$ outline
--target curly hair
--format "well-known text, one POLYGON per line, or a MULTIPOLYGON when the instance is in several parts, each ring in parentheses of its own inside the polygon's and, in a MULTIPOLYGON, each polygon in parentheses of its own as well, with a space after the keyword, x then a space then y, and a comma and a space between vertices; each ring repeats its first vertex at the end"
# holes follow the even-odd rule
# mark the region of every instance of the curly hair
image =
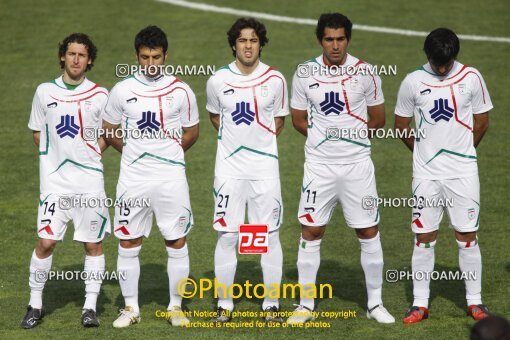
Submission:
POLYGON ((87 65, 86 71, 90 71, 92 69, 95 58, 96 60, 98 50, 89 37, 89 36, 83 33, 73 33, 63 39, 63 40, 59 45, 59 56, 60 66, 63 70, 66 63, 60 59, 64 57, 67 51, 69 44, 76 43, 84 45, 87 49, 88 54, 91 61, 91 63, 87 65))

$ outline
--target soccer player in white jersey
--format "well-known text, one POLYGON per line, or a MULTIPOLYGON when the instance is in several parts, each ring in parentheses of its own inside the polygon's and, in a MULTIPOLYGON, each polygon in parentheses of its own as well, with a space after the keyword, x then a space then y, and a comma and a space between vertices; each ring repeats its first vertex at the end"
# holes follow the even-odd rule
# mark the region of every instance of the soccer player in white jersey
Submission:
POLYGON ((102 239, 110 233, 110 222, 107 208, 103 206, 95 207, 86 207, 86 199, 105 199, 101 153, 106 146, 103 140, 89 140, 84 134, 84 130, 98 128, 101 123, 100 115, 107 101, 108 91, 87 79, 86 74, 92 67, 97 55, 97 49, 87 35, 80 33, 72 33, 59 44, 59 57, 63 75, 54 80, 39 85, 34 96, 28 127, 32 130, 35 143, 39 148, 40 168, 40 196, 37 223, 37 232, 39 241, 31 257, 29 282, 30 290, 30 300, 27 312, 21 324, 22 329, 32 328, 40 323, 44 315, 42 297, 43 291, 52 263, 52 254, 58 240, 62 242, 69 223, 72 219, 74 226, 74 240, 83 243, 86 255, 84 267, 87 277, 85 281, 85 300, 81 320, 84 327, 96 327, 100 325, 96 315, 96 303, 101 287, 100 273, 105 270, 105 260, 102 247, 102 239), (74 206, 77 199, 85 204, 74 206))
MULTIPOLYGON (((370 156, 370 142, 365 132, 383 127, 385 122, 384 100, 379 76, 363 72, 369 65, 346 52, 351 39, 352 23, 347 17, 339 13, 321 14, 316 29, 316 36, 323 50, 323 54, 299 66, 293 78, 291 105, 293 125, 300 133, 306 136, 304 173, 298 217, 302 227, 297 262, 299 281, 306 291, 315 282, 320 263, 320 244, 336 205, 340 203, 348 226, 354 229, 361 245, 361 263, 365 276, 368 299, 367 317, 382 323, 393 323, 394 319, 384 307, 382 301, 382 285, 383 255, 378 228, 379 214, 377 207, 373 203, 377 197, 374 169, 370 156)), ((302 296, 299 304, 287 322, 293 324, 300 324, 313 319, 314 299, 302 296)))
MULTIPOLYGON (((215 169, 214 194, 215 206, 213 227, 219 233, 215 254, 215 274, 219 283, 228 287, 233 284, 237 265, 236 248, 239 226, 244 223, 246 206, 248 210, 248 219, 251 224, 263 224, 268 226, 268 252, 260 256, 264 283, 269 290, 270 285, 281 283, 283 257, 278 230, 282 223, 283 207, 280 188, 278 154, 276 138, 283 129, 285 117, 288 113, 286 82, 282 74, 260 60, 261 49, 268 43, 265 26, 253 18, 239 18, 227 32, 228 41, 233 53, 235 60, 215 73, 207 82, 207 107, 212 124, 218 131, 218 142, 215 169)), ((220 289, 219 294, 216 322, 225 322, 230 320, 230 313, 234 307, 233 300, 226 291, 220 289)), ((279 307, 278 299, 266 296, 261 307, 266 313, 266 322, 284 322, 277 314, 279 307)))
POLYGON ((168 309, 171 313, 168 321, 174 326, 184 326, 189 323, 181 309, 182 298, 178 293, 178 282, 189 275, 189 260, 186 237, 193 225, 188 186, 185 173, 184 152, 197 141, 199 130, 199 117, 195 95, 189 86, 174 76, 164 74, 161 69, 167 57, 168 42, 165 33, 157 26, 148 26, 136 35, 134 44, 139 65, 146 68, 114 85, 104 115, 104 127, 107 132, 106 141, 122 152, 120 175, 117 187, 117 198, 127 203, 115 208, 114 234, 120 239, 117 270, 126 274, 125 280, 118 280, 125 300, 125 307, 112 325, 119 329, 141 321, 138 300, 138 284, 140 273, 139 255, 143 237, 148 237, 151 232, 153 213, 165 242, 168 259, 167 265, 170 300, 168 309), (150 206, 128 206, 129 199, 150 199, 150 206), (124 141, 108 134, 120 127, 125 132, 124 141))
MULTIPOLYGON (((438 28, 430 33, 425 40, 424 51, 429 62, 406 76, 399 90, 395 112, 395 128, 407 132, 414 116, 417 130, 422 128, 425 138, 403 138, 404 143, 413 153, 413 179, 412 188, 413 196, 422 201, 440 201, 453 200, 452 206, 446 206, 450 223, 450 227, 454 229, 459 251, 459 265, 462 272, 476 276, 465 280, 468 314, 478 321, 488 316, 488 309, 481 301, 481 256, 476 234, 479 227, 480 201, 476 149, 488 127, 488 113, 493 107, 490 97, 481 74, 474 68, 462 64, 456 60, 460 48, 459 39, 450 29, 438 28)), ((412 271, 417 272, 431 273, 434 267, 434 252, 439 226, 443 215, 444 207, 430 207, 417 204, 412 210, 412 230, 415 234, 415 244, 412 257, 412 271)), ((413 290, 414 300, 404 319, 404 323, 416 323, 428 317, 429 293, 430 280, 426 277, 421 280, 413 280, 413 290)))

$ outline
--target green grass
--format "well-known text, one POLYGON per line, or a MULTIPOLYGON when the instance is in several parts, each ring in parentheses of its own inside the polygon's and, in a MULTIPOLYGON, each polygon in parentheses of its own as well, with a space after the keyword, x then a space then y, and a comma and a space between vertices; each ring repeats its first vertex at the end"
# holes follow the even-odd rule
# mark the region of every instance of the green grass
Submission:
MULTIPOLYGON (((218 67, 232 61, 225 34, 235 16, 189 10, 153 1, 90 1, 71 4, 65 1, 5 0, 0 3, 1 22, 0 89, 2 95, 0 137, 0 220, 3 236, 0 240, 0 338, 52 337, 81 338, 100 336, 104 338, 159 337, 169 334, 184 338, 234 338, 245 339, 275 337, 347 338, 465 338, 474 322, 466 317, 463 282, 432 282, 431 317, 427 322, 406 327, 399 321, 412 299, 411 282, 385 283, 383 289, 384 305, 398 318, 396 325, 378 325, 364 317, 366 300, 363 275, 359 260, 359 244, 353 232, 347 228, 340 210, 335 213, 322 244, 322 260, 318 282, 333 285, 333 298, 320 301, 319 311, 355 310, 358 318, 345 320, 320 319, 332 323, 328 329, 174 329, 153 314, 166 308, 168 297, 165 249, 155 225, 150 239, 145 240, 141 256, 140 300, 143 322, 127 330, 115 330, 110 326, 123 302, 117 281, 104 282, 98 304, 102 327, 85 331, 79 324, 79 315, 84 295, 82 282, 50 281, 45 289, 44 300, 48 314, 43 324, 30 332, 18 328, 29 296, 28 281, 29 258, 37 240, 35 229, 39 188, 37 152, 27 126, 32 98, 37 84, 58 77, 57 42, 70 32, 83 31, 89 34, 99 48, 99 57, 89 77, 109 89, 115 84, 114 68, 116 63, 134 63, 133 39, 138 30, 152 23, 162 27, 169 36, 169 62, 173 64, 212 64, 218 67)), ((507 177, 509 167, 507 141, 510 124, 507 114, 510 76, 505 63, 510 52, 510 44, 462 41, 459 60, 478 68, 484 76, 495 107, 488 133, 478 149, 482 204, 480 239, 484 268, 483 295, 485 303, 497 314, 510 317, 508 242, 509 216, 506 212, 510 187, 507 177)), ((224 0, 206 0, 212 4, 304 18, 316 18, 324 11, 342 11, 356 23, 424 31, 447 25, 459 33, 508 37, 510 17, 505 0, 476 1, 470 0, 459 3, 392 1, 283 1, 266 0, 235 2, 224 0)), ((211 226, 213 206, 212 189, 216 138, 205 109, 205 77, 182 77, 196 93, 202 122, 200 140, 186 155, 187 169, 195 226, 189 237, 192 278, 213 278, 213 255, 216 236, 211 226)), ((398 86, 407 73, 424 63, 423 38, 355 31, 350 47, 351 53, 373 64, 397 64, 399 75, 383 77, 388 127, 393 125, 393 112, 398 86)), ((293 129, 289 119, 279 140, 281 179, 285 209, 281 237, 284 255, 284 282, 297 282, 296 256, 299 227, 296 217, 303 166, 303 138, 293 129)), ((264 61, 282 71, 290 84, 295 65, 321 53, 314 38, 312 26, 265 21, 270 41, 263 54, 264 61)), ((386 197, 405 197, 410 194, 412 156, 399 140, 376 140, 372 147, 379 194, 386 197)), ((380 225, 385 257, 385 269, 409 269, 413 244, 410 226, 410 209, 384 208, 380 225)), ((53 270, 80 270, 83 265, 82 245, 71 242, 72 236, 69 232, 67 238, 55 251, 53 270)), ((436 270, 456 270, 458 261, 453 233, 443 224, 436 250, 436 270)), ((257 283, 262 280, 258 256, 240 256, 236 281, 257 283)), ((104 154, 106 191, 113 198, 121 159, 113 149, 104 154)), ((111 237, 104 242, 108 271, 116 268, 117 239, 111 237)), ((186 301, 185 306, 191 310, 213 310, 214 299, 210 295, 186 301)), ((237 303, 237 310, 259 310, 260 300, 242 298, 237 303)), ((291 310, 294 300, 281 300, 282 310, 291 310)))

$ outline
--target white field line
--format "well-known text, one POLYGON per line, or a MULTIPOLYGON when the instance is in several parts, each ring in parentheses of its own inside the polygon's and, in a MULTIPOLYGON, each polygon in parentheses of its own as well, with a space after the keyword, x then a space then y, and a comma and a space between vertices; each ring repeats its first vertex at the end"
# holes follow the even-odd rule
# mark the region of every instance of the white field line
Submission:
MULTIPOLYGON (((318 20, 305 18, 296 18, 271 14, 267 13, 243 10, 227 7, 223 7, 202 3, 191 2, 184 0, 157 0, 157 1, 192 9, 218 13, 229 14, 241 16, 255 17, 259 19, 263 19, 272 21, 298 24, 315 26, 318 20)), ((373 26, 354 24, 352 29, 363 31, 409 36, 414 36, 423 37, 427 36, 429 32, 416 31, 410 30, 373 26)), ((510 37, 497 37, 459 34, 458 37, 463 40, 493 42, 506 43, 510 43, 510 37)))

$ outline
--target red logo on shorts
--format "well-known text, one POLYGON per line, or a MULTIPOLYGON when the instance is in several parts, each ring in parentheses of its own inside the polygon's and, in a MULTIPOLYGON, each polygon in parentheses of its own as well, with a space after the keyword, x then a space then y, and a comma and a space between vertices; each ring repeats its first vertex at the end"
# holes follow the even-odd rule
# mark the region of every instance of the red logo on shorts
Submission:
POLYGON ((38 233, 41 233, 41 231, 46 231, 46 233, 50 235, 54 235, 54 234, 50 226, 51 225, 46 225, 46 226, 40 229, 39 229, 38 233))
POLYGON ((306 213, 306 214, 300 216, 297 218, 305 218, 308 223, 314 223, 314 221, 310 213, 306 213))
POLYGON ((239 226, 239 231, 238 250, 239 254, 262 254, 267 253, 268 249, 268 225, 259 225, 245 224, 239 226))
POLYGON ((114 231, 116 232, 118 231, 122 232, 122 234, 126 235, 130 235, 130 234, 126 227, 124 226, 122 226, 118 228, 114 231))

